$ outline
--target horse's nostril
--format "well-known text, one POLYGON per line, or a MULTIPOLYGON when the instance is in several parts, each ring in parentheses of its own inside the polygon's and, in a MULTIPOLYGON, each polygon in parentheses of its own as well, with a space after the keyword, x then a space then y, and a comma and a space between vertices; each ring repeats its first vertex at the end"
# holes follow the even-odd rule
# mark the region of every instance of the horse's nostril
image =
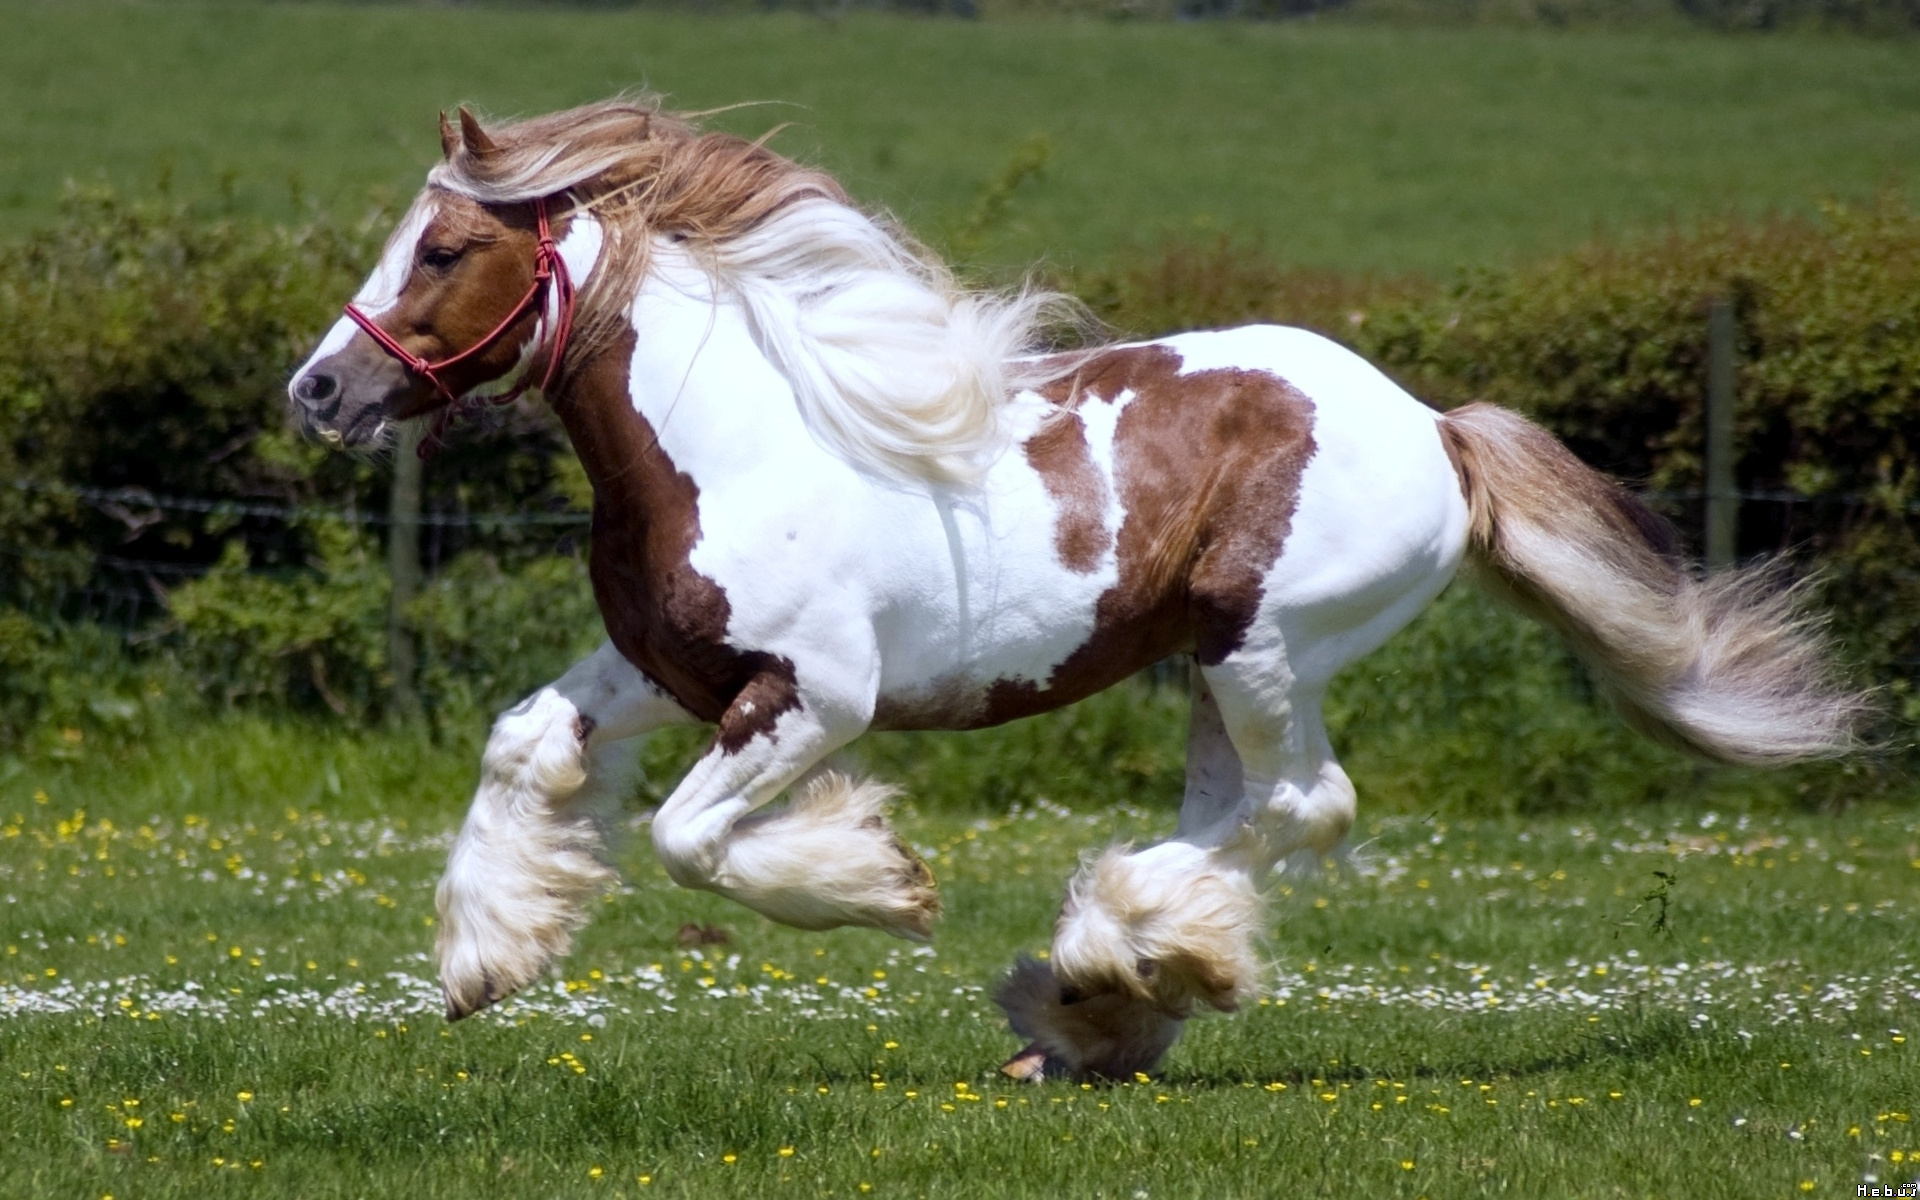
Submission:
POLYGON ((337 395, 339 391, 338 379, 330 375, 315 373, 303 377, 295 384, 295 393, 298 399, 304 403, 313 404, 323 403, 337 395))

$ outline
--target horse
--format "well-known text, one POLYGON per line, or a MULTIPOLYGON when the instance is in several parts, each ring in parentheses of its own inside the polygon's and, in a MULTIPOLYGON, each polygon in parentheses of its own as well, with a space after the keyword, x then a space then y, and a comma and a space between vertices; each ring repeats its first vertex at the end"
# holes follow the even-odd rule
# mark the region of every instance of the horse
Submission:
POLYGON ((1046 343, 1058 296, 970 289, 895 226, 858 208, 834 179, 751 141, 700 127, 644 94, 488 127, 466 109, 440 119, 442 154, 354 300, 288 384, 304 430, 350 450, 379 448, 398 426, 541 390, 592 482, 590 578, 608 638, 598 650, 497 718, 483 752, 480 782, 437 891, 439 968, 449 1020, 467 1016, 527 985, 568 948, 592 897, 614 880, 605 839, 640 734, 677 723, 713 726, 711 742, 651 820, 652 842, 669 877, 805 930, 859 925, 926 940, 941 909, 935 878, 886 820, 891 788, 823 765, 867 730, 973 730, 1069 705, 1170 657, 1187 659, 1192 697, 1184 797, 1172 837, 1087 858, 1068 884, 1047 961, 1019 958, 996 995, 1023 1047, 1003 1068, 1017 1078, 1123 1078, 1153 1069, 1197 1012, 1234 1010, 1256 984, 1264 886, 1287 861, 1339 848, 1356 815, 1356 792, 1335 756, 1320 710, 1330 679, 1406 624, 1464 569, 1500 598, 1563 634, 1634 727, 1713 762, 1774 765, 1847 753, 1871 703, 1835 680, 1825 635, 1775 567, 1700 574, 1662 518, 1523 416, 1482 403, 1435 412, 1341 345, 1300 329, 1257 326, 1058 351, 1046 343))

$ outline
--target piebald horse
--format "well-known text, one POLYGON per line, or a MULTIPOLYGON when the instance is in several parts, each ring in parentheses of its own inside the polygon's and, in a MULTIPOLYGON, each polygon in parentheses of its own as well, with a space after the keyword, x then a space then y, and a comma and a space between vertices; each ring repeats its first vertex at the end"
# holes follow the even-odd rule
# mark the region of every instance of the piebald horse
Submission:
POLYGON ((1837 754, 1851 745, 1865 702, 1832 682, 1824 644, 1772 571, 1697 575, 1652 512, 1518 414, 1482 404, 1437 414, 1348 350, 1304 330, 1259 326, 1047 355, 1037 334, 1055 297, 970 291, 891 226, 860 211, 828 176, 630 97, 496 127, 441 117, 443 154, 355 300, 289 384, 304 428, 338 446, 375 447, 403 422, 541 387, 593 484, 591 580, 609 640, 599 650, 498 718, 484 752, 481 782, 438 889, 440 970, 449 1018, 463 1017, 524 987, 567 948, 592 896, 612 880, 601 837, 636 736, 673 723, 713 725, 712 743, 652 819, 652 840, 669 876, 805 930, 857 924, 925 940, 940 909, 934 878, 886 822, 887 788, 822 768, 823 760, 870 729, 974 729, 1068 705, 1175 654, 1193 664, 1187 783, 1175 835, 1147 848, 1111 847, 1070 880, 1048 961, 1019 961, 997 995, 1025 1048, 1006 1065, 1010 1074, 1124 1077, 1153 1068, 1197 1009, 1232 1010, 1256 983, 1262 885, 1285 858, 1335 850, 1355 818, 1355 791, 1334 757, 1320 709, 1330 679, 1408 622, 1467 564, 1490 589, 1568 637, 1637 728, 1717 762, 1775 764, 1837 754))

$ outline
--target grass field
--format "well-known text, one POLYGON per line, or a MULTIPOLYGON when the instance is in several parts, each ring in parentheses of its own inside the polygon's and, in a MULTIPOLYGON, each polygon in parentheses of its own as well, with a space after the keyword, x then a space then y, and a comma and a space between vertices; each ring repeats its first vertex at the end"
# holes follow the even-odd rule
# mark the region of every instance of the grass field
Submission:
POLYGON ((1055 151, 1047 176, 1023 189, 1009 223, 983 253, 999 262, 1084 261, 1177 233, 1235 232, 1296 263, 1429 274, 1563 248, 1599 232, 1630 230, 1721 208, 1807 210, 1821 197, 1920 184, 1920 41, 1243 24, 965 23, 867 17, 831 22, 791 14, 730 20, 584 10, 0 0, 0 230, 20 231, 46 220, 68 177, 146 189, 165 171, 178 191, 280 218, 294 214, 291 178, 303 200, 358 214, 371 196, 409 196, 436 153, 434 110, 467 99, 500 114, 544 110, 646 83, 695 108, 762 99, 793 102, 723 118, 745 132, 794 121, 780 145, 835 169, 862 199, 892 207, 928 236, 950 230, 1019 142, 1039 132, 1055 151))
POLYGON ((1858 809, 1837 819, 1667 810, 1517 822, 1361 816, 1358 868, 1281 894, 1261 996, 1238 1017, 1198 1021, 1155 1080, 1111 1086, 1009 1085, 992 1068, 1014 1046, 987 997, 1015 951, 1042 949, 1063 877, 1082 848, 1168 829, 1167 808, 1102 808, 1097 795, 1062 795, 1007 816, 905 815, 901 826, 941 874, 950 913, 931 950, 864 933, 800 934, 664 882, 640 833, 623 857, 632 886, 610 899, 556 979, 487 1016, 446 1027, 431 977, 431 888, 472 774, 470 749, 232 719, 127 760, 110 757, 0 776, 0 1059, 0 1194, 12 1196, 1121 1196, 1851 1196, 1861 1181, 1900 1182, 1916 1175, 1920 1015, 1920 822, 1910 810, 1858 809), (683 921, 721 924, 732 940, 696 953, 673 943, 683 921))

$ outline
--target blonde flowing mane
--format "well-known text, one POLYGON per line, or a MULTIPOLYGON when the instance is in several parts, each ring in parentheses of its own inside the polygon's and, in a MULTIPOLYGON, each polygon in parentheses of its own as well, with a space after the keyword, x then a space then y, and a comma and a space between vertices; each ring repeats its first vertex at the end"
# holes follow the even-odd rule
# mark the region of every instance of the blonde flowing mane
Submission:
POLYGON ((834 179, 738 136, 699 130, 688 116, 664 112, 655 97, 627 96, 488 129, 482 139, 467 136, 429 176, 429 184, 489 204, 519 203, 565 193, 603 222, 603 254, 580 298, 574 347, 588 354, 619 336, 647 270, 653 238, 672 237, 712 269, 722 290, 742 302, 763 350, 790 382, 814 436, 848 462, 894 480, 949 484, 973 481, 1007 446, 1003 412, 1011 395, 1061 376, 1071 365, 1033 361, 1047 320, 1079 311, 1066 297, 1029 288, 1007 295, 964 289, 937 257, 887 222, 859 211, 834 179))

